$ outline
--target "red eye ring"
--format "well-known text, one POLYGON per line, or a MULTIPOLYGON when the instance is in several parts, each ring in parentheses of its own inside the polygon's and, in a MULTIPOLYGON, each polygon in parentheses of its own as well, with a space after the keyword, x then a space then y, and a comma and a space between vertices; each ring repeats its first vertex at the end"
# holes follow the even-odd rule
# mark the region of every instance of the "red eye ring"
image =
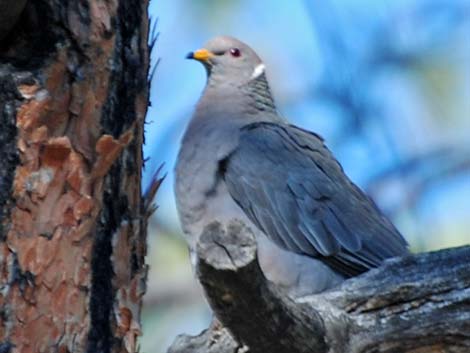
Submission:
POLYGON ((230 50, 230 54, 234 57, 239 57, 241 56, 241 52, 240 49, 236 48, 231 48, 230 50))

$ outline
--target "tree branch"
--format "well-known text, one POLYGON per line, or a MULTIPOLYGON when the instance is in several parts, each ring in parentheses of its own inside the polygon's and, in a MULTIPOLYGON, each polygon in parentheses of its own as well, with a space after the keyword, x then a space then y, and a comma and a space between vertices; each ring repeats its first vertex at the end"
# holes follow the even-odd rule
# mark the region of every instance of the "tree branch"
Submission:
POLYGON ((198 275, 206 293, 207 298, 216 316, 228 331, 214 325, 198 337, 180 336, 170 349, 170 353, 195 353, 212 351, 208 347, 216 345, 219 353, 232 352, 269 353, 344 352, 468 352, 470 347, 470 246, 415 255, 387 261, 382 267, 345 282, 340 287, 325 293, 305 297, 294 301, 281 292, 265 279, 258 264, 256 254, 256 243, 250 230, 239 222, 234 222, 225 230, 217 222, 208 226, 201 237, 198 249, 198 275))

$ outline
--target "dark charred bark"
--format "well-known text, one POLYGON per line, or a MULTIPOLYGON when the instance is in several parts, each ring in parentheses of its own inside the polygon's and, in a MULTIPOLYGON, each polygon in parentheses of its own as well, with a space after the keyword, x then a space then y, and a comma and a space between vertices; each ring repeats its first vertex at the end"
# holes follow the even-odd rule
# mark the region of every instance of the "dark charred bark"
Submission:
POLYGON ((0 40, 1 40, 8 35, 17 22, 26 4, 27 0, 2 0, 0 3, 0 40))

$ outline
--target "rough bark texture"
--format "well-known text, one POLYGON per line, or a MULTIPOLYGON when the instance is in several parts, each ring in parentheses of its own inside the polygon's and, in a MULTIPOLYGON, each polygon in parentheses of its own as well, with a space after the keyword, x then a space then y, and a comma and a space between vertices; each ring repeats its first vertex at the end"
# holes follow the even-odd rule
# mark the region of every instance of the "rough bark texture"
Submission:
POLYGON ((148 30, 147 1, 133 0, 31 0, 0 43, 0 352, 34 353, 39 352, 81 353, 136 352, 136 339, 140 332, 140 313, 147 269, 144 258, 146 252, 145 207, 140 188, 142 158, 143 126, 148 97, 147 73, 148 69, 147 34, 148 30))
POLYGON ((215 319, 214 320, 210 328, 204 331, 199 335, 195 337, 184 335, 178 336, 167 353, 190 353, 194 352, 215 353, 221 353, 228 352, 233 353, 242 352, 244 348, 233 338, 229 331, 225 328, 215 319))
POLYGON ((345 282, 338 288, 325 293, 306 297, 294 301, 274 288, 264 277, 257 262, 255 241, 251 232, 240 223, 234 223, 226 231, 215 223, 205 229, 198 247, 198 275, 217 318, 227 330, 215 325, 197 337, 179 336, 170 349, 170 353, 228 352, 273 353, 324 352, 336 353, 355 352, 412 352, 416 353, 451 352, 470 352, 470 246, 409 256, 405 258, 388 260, 382 267, 345 282))

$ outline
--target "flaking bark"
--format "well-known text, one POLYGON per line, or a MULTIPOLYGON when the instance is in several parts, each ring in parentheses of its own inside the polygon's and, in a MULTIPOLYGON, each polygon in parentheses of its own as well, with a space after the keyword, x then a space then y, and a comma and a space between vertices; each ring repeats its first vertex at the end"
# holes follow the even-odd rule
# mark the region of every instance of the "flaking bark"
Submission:
POLYGON ((144 259, 146 252, 146 222, 148 213, 140 189, 142 158, 143 127, 148 99, 147 1, 134 0, 88 1, 31 0, 11 27, 1 33, 0 52, 0 206, 0 351, 28 353, 45 352, 132 353, 137 351, 137 337, 141 334, 140 313, 147 271, 144 259))

